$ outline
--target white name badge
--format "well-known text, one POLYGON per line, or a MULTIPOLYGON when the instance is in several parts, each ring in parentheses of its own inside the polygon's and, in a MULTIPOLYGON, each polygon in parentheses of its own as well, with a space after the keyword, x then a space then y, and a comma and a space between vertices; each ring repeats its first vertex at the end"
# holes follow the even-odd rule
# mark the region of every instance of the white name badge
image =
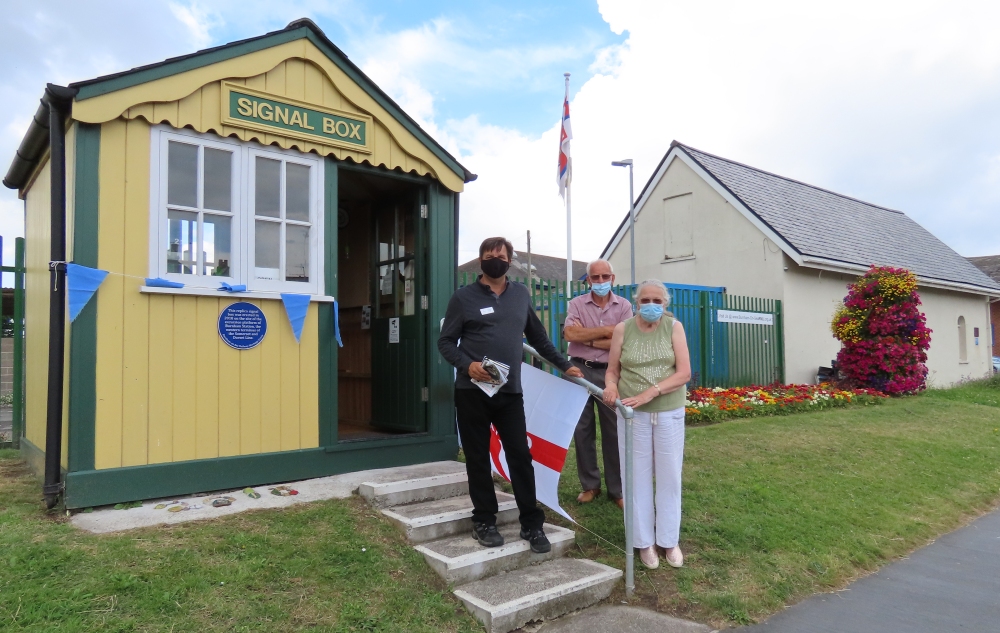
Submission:
POLYGON ((494 311, 493 307, 485 307, 487 308, 482 308, 480 311, 482 315, 486 315, 494 313, 494 311))

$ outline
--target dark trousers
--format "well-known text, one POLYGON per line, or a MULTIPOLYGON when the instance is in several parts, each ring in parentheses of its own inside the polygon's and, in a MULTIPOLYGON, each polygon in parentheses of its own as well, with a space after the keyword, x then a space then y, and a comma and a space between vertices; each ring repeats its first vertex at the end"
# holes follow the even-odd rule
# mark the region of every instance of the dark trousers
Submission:
POLYGON ((465 456, 470 496, 474 507, 472 521, 495 526, 498 507, 491 471, 490 442, 490 424, 495 427, 503 445, 515 498, 520 514, 520 525, 526 529, 541 529, 545 519, 543 510, 537 505, 534 472, 526 434, 526 426, 522 394, 498 393, 491 398, 478 389, 455 389, 458 428, 465 456))
MULTIPOLYGON (((598 465, 596 442, 596 416, 600 421, 605 474, 608 495, 613 498, 622 498, 622 483, 618 443, 617 416, 615 411, 591 395, 588 400, 574 433, 577 462, 578 476, 583 490, 601 489, 601 474, 598 465), (597 414, 595 417, 595 403, 597 414)), ((590 368, 574 360, 572 364, 582 370, 584 378, 603 389, 605 385, 605 369, 590 368)))

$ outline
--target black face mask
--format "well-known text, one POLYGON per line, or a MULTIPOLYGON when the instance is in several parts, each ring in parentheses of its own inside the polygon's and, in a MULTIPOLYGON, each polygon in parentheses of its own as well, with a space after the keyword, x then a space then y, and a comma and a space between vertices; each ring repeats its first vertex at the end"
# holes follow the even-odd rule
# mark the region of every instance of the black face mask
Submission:
POLYGON ((509 268, 509 263, 497 257, 489 259, 481 260, 481 269, 486 276, 494 279, 503 277, 507 272, 509 268))

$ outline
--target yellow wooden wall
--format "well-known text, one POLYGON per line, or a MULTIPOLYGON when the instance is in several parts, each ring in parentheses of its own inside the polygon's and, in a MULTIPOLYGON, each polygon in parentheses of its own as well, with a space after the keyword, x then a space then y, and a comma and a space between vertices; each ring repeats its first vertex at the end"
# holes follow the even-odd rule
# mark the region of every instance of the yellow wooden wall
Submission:
POLYGON ((453 191, 460 192, 464 189, 464 175, 453 172, 447 165, 308 39, 298 39, 234 58, 85 99, 73 102, 73 119, 89 123, 103 123, 122 116, 129 119, 140 117, 152 123, 166 122, 176 127, 189 126, 200 131, 213 131, 224 136, 233 135, 245 140, 254 139, 265 144, 276 144, 354 161, 431 176, 453 191), (374 154, 330 147, 221 125, 221 84, 223 80, 258 88, 272 93, 355 113, 364 113, 373 117, 374 154))
POLYGON ((142 294, 138 291, 149 265, 150 126, 144 119, 118 119, 102 124, 99 176, 100 186, 99 268, 133 277, 110 274, 98 291, 95 467, 100 469, 318 447, 318 311, 315 304, 310 305, 300 343, 296 343, 281 300, 252 300, 266 315, 269 328, 262 344, 252 350, 238 351, 228 347, 218 336, 217 321, 221 309, 240 298, 142 294))
MULTIPOLYGON (((334 148, 297 139, 221 124, 221 82, 212 82, 182 99, 168 102, 148 102, 131 107, 123 114, 126 119, 142 118, 152 123, 167 123, 176 128, 188 127, 201 132, 214 132, 223 136, 235 136, 245 141, 254 140, 267 145, 274 144, 284 148, 293 148, 322 155, 330 154, 342 160, 350 159, 356 162, 368 162, 422 175, 436 175, 427 163, 405 151, 382 123, 375 119, 373 127, 373 151, 371 155, 342 148, 334 148)), ((351 104, 317 65, 302 59, 288 59, 267 72, 248 78, 232 78, 230 82, 277 95, 357 114, 368 114, 351 104)))
MULTIPOLYGON (((25 209, 25 437, 39 449, 45 450, 47 413, 48 376, 49 298, 51 240, 51 171, 47 157, 24 193, 25 209)), ((76 126, 71 124, 66 131, 66 203, 67 207, 66 230, 67 259, 72 260, 74 200, 76 126)), ((62 464, 64 468, 68 465, 69 409, 69 371, 70 325, 67 317, 64 366, 65 372, 63 405, 62 464)))

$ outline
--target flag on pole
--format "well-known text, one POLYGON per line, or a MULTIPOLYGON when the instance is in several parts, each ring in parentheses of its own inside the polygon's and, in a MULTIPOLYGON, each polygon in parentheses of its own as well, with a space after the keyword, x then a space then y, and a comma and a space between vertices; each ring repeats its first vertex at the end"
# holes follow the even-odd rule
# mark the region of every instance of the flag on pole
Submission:
POLYGON ((570 143, 572 136, 568 98, 568 79, 567 77, 561 125, 559 157, 558 158, 558 183, 560 196, 565 197, 566 190, 571 180, 570 151, 570 143))
MULTIPOLYGON (((522 364, 522 384, 527 436, 533 464, 537 500, 571 521, 574 520, 558 504, 558 486, 568 449, 581 413, 588 402, 589 394, 584 388, 526 364, 522 364)), ((495 429, 491 426, 490 452, 493 471, 509 481, 509 470, 501 441, 495 429)))

